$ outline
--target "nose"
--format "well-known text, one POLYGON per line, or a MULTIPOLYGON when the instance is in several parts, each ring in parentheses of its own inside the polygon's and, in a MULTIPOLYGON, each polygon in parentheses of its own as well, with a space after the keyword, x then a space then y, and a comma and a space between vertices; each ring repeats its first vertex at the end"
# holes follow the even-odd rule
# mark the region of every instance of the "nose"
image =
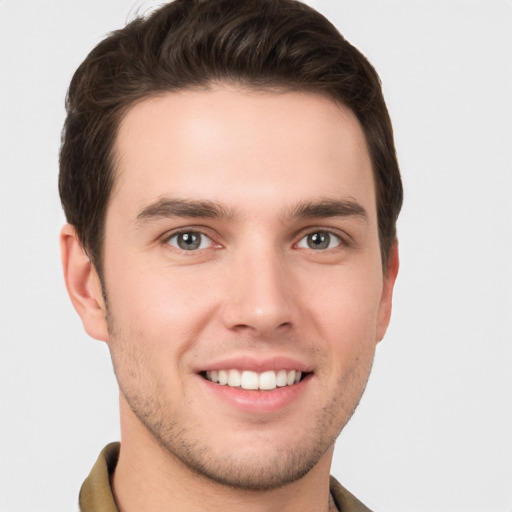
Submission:
POLYGON ((235 257, 236 261, 231 261, 229 276, 225 282, 222 316, 225 327, 233 331, 248 333, 254 336, 269 338, 281 331, 291 328, 296 323, 296 307, 295 302, 296 292, 292 272, 286 262, 286 258, 275 250, 268 250, 250 254, 240 254, 235 257))

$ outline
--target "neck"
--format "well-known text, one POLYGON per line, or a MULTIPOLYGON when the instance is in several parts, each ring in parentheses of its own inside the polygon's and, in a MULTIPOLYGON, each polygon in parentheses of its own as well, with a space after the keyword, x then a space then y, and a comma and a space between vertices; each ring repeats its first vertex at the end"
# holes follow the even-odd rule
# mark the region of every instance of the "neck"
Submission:
POLYGON ((312 510, 320 512, 330 512, 336 510, 329 491, 329 475, 333 449, 332 446, 311 470, 299 480, 278 488, 262 491, 239 489, 217 483, 202 475, 196 473, 159 445, 143 425, 133 420, 122 424, 121 449, 118 463, 112 479, 113 493, 120 512, 133 512, 141 510, 148 512, 203 512, 215 510, 226 512, 238 512, 242 509, 253 512, 308 512, 312 510))

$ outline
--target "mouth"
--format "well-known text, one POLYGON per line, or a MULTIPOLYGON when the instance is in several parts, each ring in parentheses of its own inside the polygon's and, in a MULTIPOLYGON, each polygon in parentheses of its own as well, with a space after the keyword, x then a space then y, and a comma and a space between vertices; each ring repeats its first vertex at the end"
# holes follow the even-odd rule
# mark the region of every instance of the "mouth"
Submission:
POLYGON ((229 369, 222 369, 220 370, 208 370, 200 373, 202 377, 211 382, 224 386, 246 390, 263 391, 270 391, 279 388, 289 387, 299 383, 311 373, 298 370, 289 370, 283 369, 275 371, 271 370, 260 372, 247 370, 229 369))
POLYGON ((201 368, 196 368, 196 374, 204 384, 203 388, 208 394, 204 397, 214 397, 220 401, 215 404, 224 404, 223 414, 241 413, 245 419, 256 417, 259 421, 263 417, 274 417, 274 413, 283 414, 287 411, 292 411, 306 400, 312 400, 311 390, 313 388, 315 369, 312 365, 293 357, 277 356, 257 359, 249 356, 243 355, 215 361, 211 361, 201 368))

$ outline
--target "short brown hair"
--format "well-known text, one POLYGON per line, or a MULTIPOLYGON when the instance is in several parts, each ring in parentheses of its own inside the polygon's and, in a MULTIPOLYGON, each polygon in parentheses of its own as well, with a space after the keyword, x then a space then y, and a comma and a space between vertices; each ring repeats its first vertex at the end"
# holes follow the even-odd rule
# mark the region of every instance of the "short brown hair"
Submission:
POLYGON ((255 88, 304 91, 321 94, 345 105, 355 113, 365 134, 374 171, 380 244, 383 266, 387 266, 389 253, 396 236, 396 221, 401 207, 403 193, 390 119, 382 94, 379 77, 367 59, 343 37, 327 19, 310 7, 295 0, 175 0, 153 12, 146 18, 137 18, 122 29, 112 33, 92 50, 73 76, 66 100, 67 117, 64 126, 60 159, 59 192, 68 222, 75 226, 81 242, 101 276, 102 250, 106 209, 115 179, 113 148, 121 118, 135 102, 168 91, 207 86, 215 82, 236 83, 255 88))

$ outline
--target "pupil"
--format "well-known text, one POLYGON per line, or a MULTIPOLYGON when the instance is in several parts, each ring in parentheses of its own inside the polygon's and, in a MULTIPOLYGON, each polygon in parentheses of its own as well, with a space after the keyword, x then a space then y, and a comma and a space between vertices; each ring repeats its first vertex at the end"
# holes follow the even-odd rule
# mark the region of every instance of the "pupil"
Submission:
POLYGON ((329 244, 330 238, 328 233, 316 233, 309 235, 308 240, 310 248, 317 249, 324 249, 328 248, 329 244))
POLYGON ((178 238, 178 244, 182 250, 190 250, 198 248, 200 244, 200 237, 195 233, 181 233, 178 238))

